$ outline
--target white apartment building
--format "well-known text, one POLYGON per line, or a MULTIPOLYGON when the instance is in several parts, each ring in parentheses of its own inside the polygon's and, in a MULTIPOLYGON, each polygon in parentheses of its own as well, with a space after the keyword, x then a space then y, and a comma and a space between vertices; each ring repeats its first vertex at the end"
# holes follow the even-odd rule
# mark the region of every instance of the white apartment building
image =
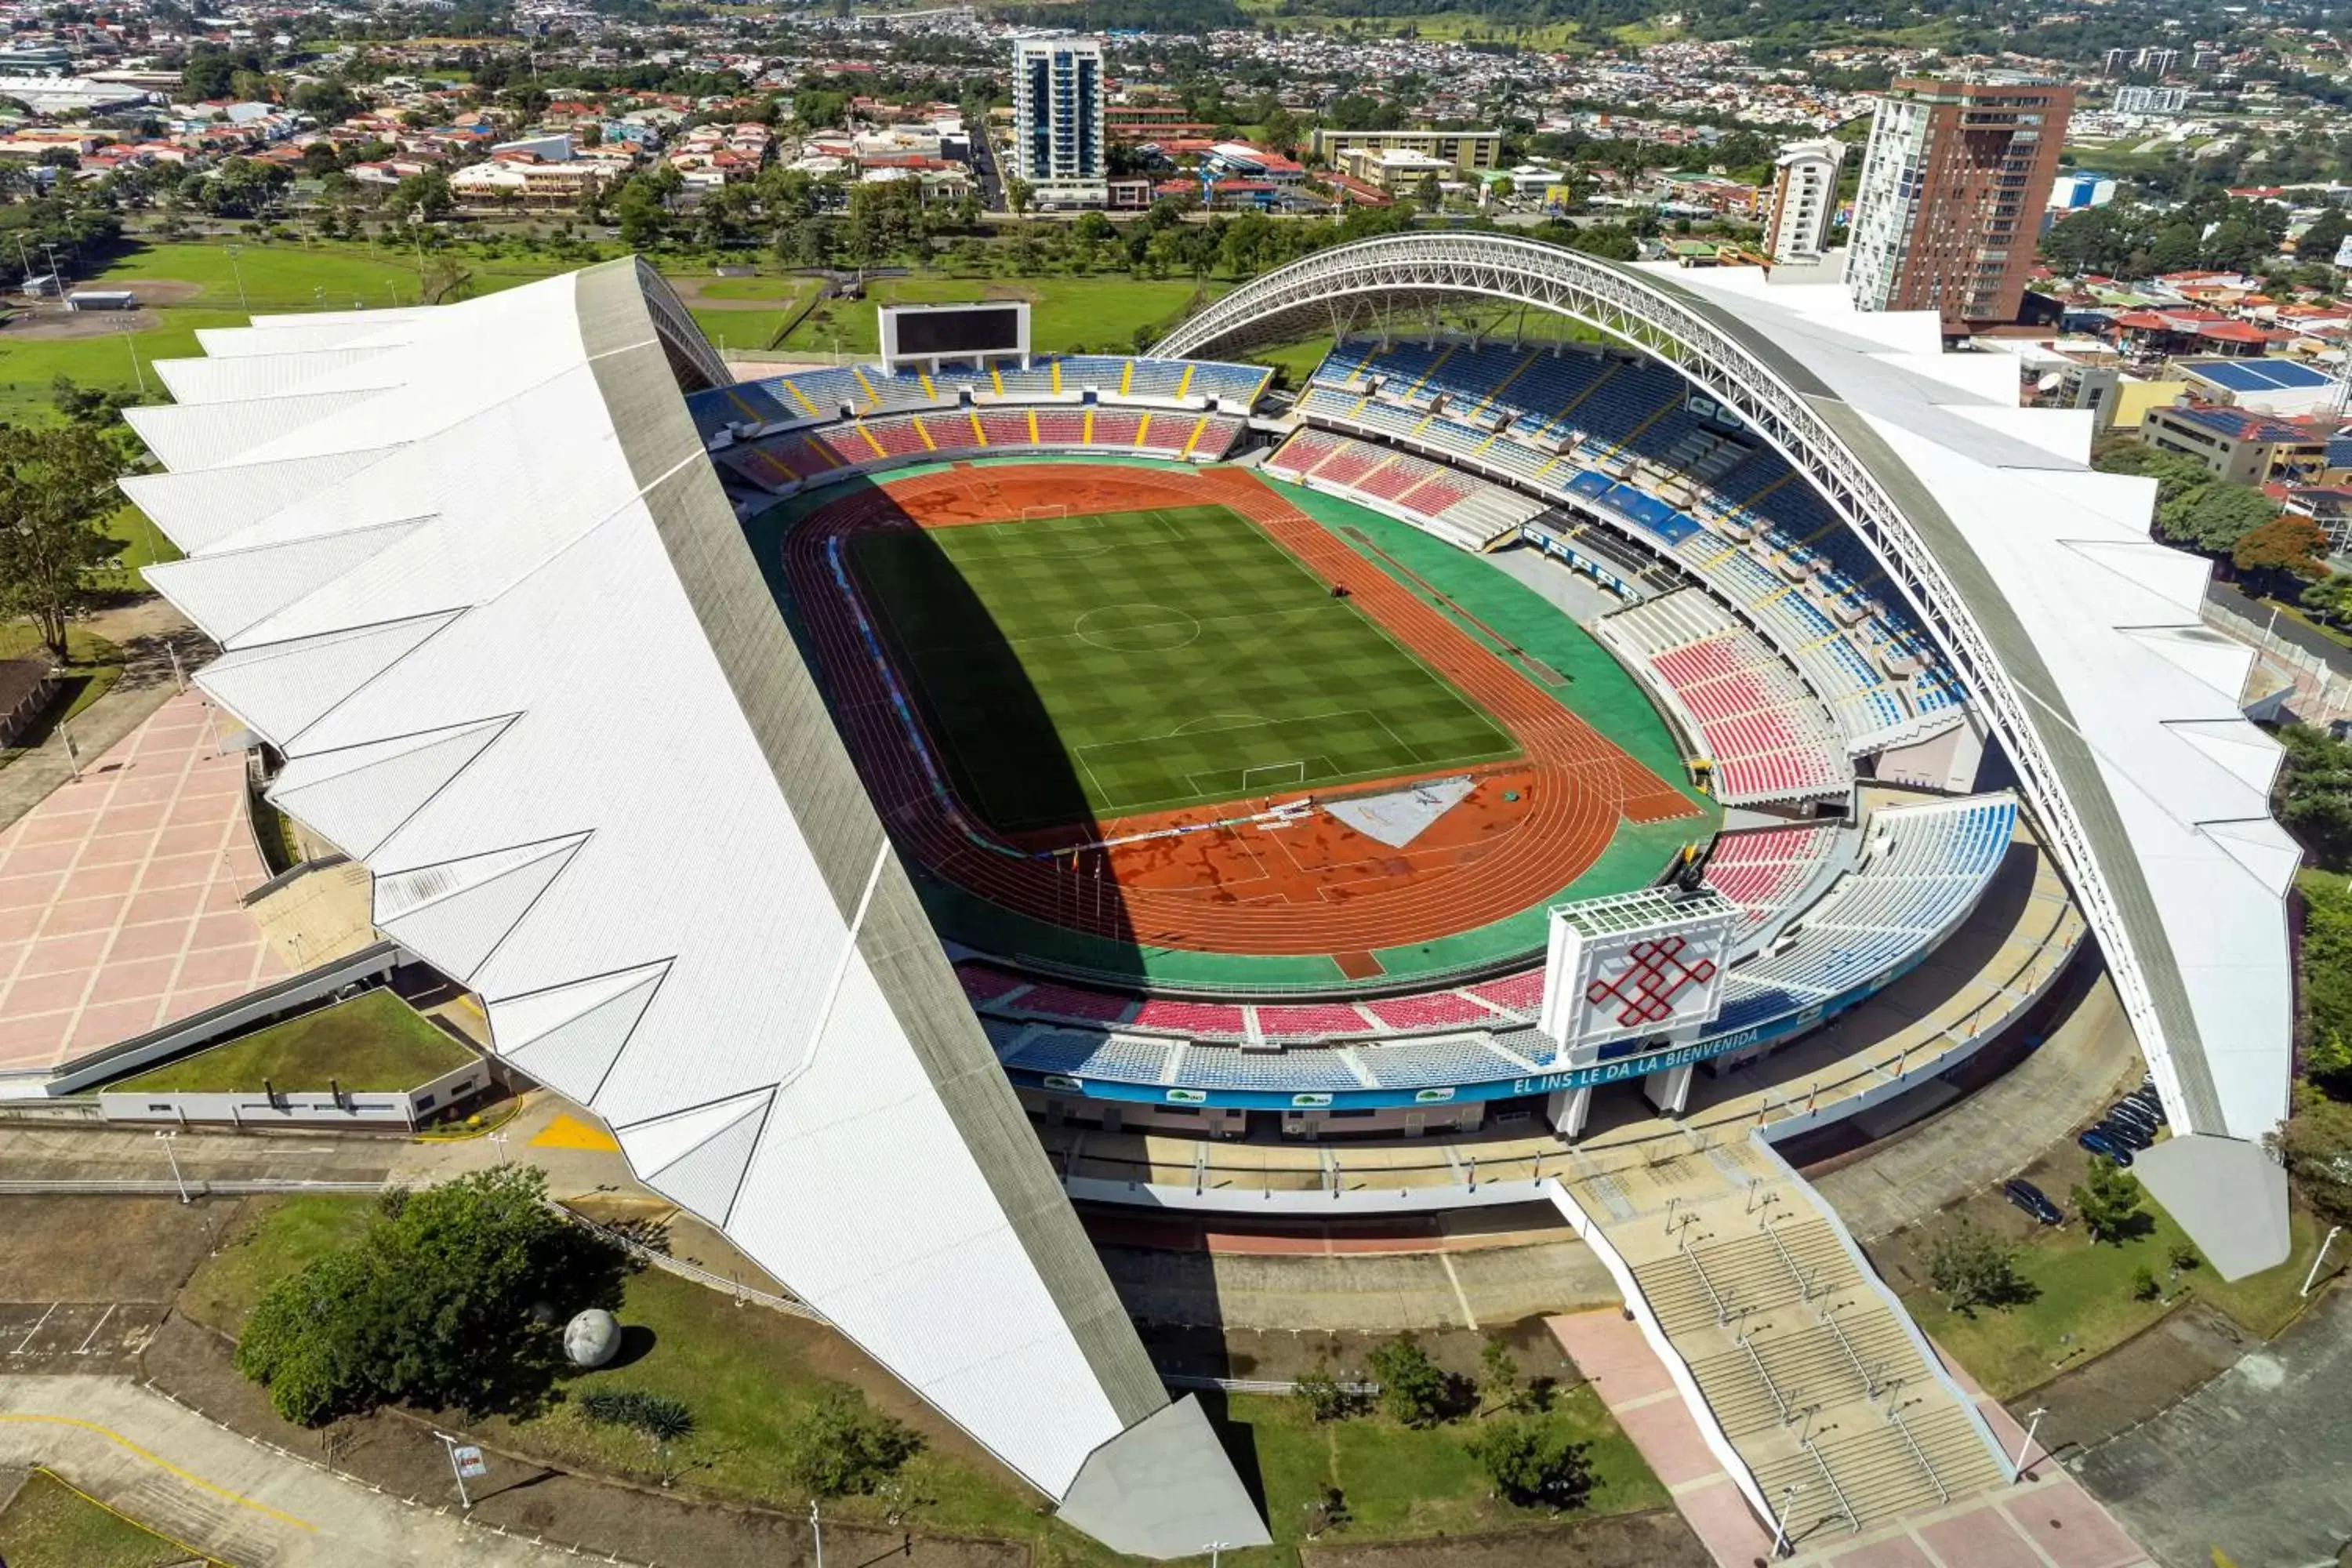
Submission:
POLYGON ((1099 38, 1065 35, 1015 38, 1013 45, 1014 132, 1003 160, 1005 179, 1021 178, 1032 187, 1032 205, 1040 209, 1104 206, 1108 199, 1103 43, 1099 38))
POLYGON ((1764 229, 1765 250, 1777 261, 1792 264, 1817 261, 1827 249, 1836 212, 1840 174, 1847 149, 1845 143, 1831 139, 1787 143, 1778 154, 1764 229))

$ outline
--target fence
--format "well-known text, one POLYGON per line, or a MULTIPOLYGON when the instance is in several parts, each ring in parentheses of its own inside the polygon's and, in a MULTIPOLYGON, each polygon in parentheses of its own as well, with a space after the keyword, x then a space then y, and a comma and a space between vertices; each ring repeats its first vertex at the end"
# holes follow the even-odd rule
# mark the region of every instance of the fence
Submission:
MULTIPOLYGON (((2274 611, 2268 625, 2261 625, 2209 599, 2201 606, 2203 619, 2210 625, 2255 649, 2258 658, 2294 684, 2294 692, 2290 700, 2299 719, 2316 725, 2352 713, 2352 676, 2334 666, 2324 655, 2278 636, 2274 629, 2277 615, 2274 611)), ((2352 661, 2352 649, 2346 649, 2346 658, 2352 661)))

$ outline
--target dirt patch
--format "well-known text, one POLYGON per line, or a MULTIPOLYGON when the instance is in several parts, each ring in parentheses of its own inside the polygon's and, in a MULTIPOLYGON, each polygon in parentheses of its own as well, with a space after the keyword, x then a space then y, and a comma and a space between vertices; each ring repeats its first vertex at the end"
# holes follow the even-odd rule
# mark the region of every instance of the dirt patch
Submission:
POLYGON ((11 342, 79 341, 129 332, 143 332, 166 324, 153 310, 146 309, 96 311, 67 311, 51 306, 14 317, 0 326, 0 345, 11 342))
MULTIPOLYGON (((491 1472, 473 1491, 476 1521, 601 1557, 612 1553, 643 1562, 693 1563, 703 1568, 793 1568, 815 1563, 806 1518, 761 1509, 684 1499, 574 1474, 486 1445, 491 1472)), ((425 1423, 386 1413, 343 1420, 318 1431, 295 1426, 276 1417, 261 1390, 235 1373, 227 1340, 175 1316, 149 1346, 142 1370, 159 1387, 219 1422, 427 1507, 455 1501, 446 1453, 425 1423)), ((827 1521, 828 1561, 909 1563, 935 1568, 1019 1568, 1031 1560, 1025 1546, 874 1529, 827 1521)))
POLYGON ((18 1301, 169 1301, 214 1247, 214 1237, 233 1231, 237 1203, 208 1200, 186 1206, 171 1198, 88 1196, 0 1197, 0 1276, 6 1296, 18 1301))
POLYGON ((1304 1568, 1710 1568, 1712 1559, 1678 1514, 1666 1510, 1485 1536, 1435 1538, 1428 1541, 1345 1546, 1304 1545, 1298 1551, 1304 1568))

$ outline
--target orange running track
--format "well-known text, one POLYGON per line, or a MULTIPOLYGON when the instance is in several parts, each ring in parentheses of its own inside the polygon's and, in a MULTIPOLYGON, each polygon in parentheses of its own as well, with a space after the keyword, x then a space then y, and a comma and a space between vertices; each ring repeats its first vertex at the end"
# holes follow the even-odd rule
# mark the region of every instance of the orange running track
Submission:
MULTIPOLYGON (((1600 858, 1624 817, 1643 823, 1699 815, 1686 798, 1448 620, 1246 472, 1045 463, 952 468, 884 484, 817 510, 786 536, 787 583, 814 644, 827 696, 865 781, 902 850, 919 866, 992 903, 1045 922, 1118 941, 1207 952, 1258 955, 1335 955, 1349 973, 1377 973, 1364 954, 1459 933, 1510 918, 1555 896, 1600 858), (1304 826, 1221 828, 1056 859, 1027 858, 1038 847, 1236 816, 1260 800, 1136 816, 1014 839, 998 837, 935 793, 827 560, 829 543, 874 528, 1011 521, 1049 508, 1073 516, 1220 503, 1250 519, 1327 583, 1345 583, 1352 602, 1504 725, 1524 753, 1517 762, 1405 777, 1474 775, 1475 791, 1402 850, 1379 843, 1320 811, 1304 826), (975 847, 970 831, 982 832, 1015 853, 975 847)), ((1394 790, 1391 780, 1348 789, 1349 795, 1394 790)))

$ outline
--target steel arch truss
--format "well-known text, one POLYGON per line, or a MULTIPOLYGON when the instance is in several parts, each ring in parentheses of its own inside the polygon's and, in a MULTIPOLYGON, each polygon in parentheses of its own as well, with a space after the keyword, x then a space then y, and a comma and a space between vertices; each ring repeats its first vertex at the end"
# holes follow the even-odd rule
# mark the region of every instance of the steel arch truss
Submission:
POLYGON ((1156 356, 1192 357, 1341 326, 1366 299, 1382 310, 1469 295, 1510 301, 1579 320, 1664 362, 1732 411, 1811 480, 1867 548, 1949 658, 2006 752, 2095 931, 2146 1056, 2182 1130, 2228 1134, 2177 966, 2104 782, 2043 679, 2030 692, 1996 649, 1984 619, 2000 616, 2006 648, 2030 651, 2031 642, 1993 594, 1969 600, 1922 531, 1957 540, 1956 528, 1883 446, 1866 461, 1849 434, 1878 445, 1858 416, 1832 422, 1847 406, 1827 384, 1748 325, 1673 284, 1559 247, 1495 234, 1409 234, 1381 237, 1318 252, 1245 284, 1181 324, 1150 351, 1156 356))

